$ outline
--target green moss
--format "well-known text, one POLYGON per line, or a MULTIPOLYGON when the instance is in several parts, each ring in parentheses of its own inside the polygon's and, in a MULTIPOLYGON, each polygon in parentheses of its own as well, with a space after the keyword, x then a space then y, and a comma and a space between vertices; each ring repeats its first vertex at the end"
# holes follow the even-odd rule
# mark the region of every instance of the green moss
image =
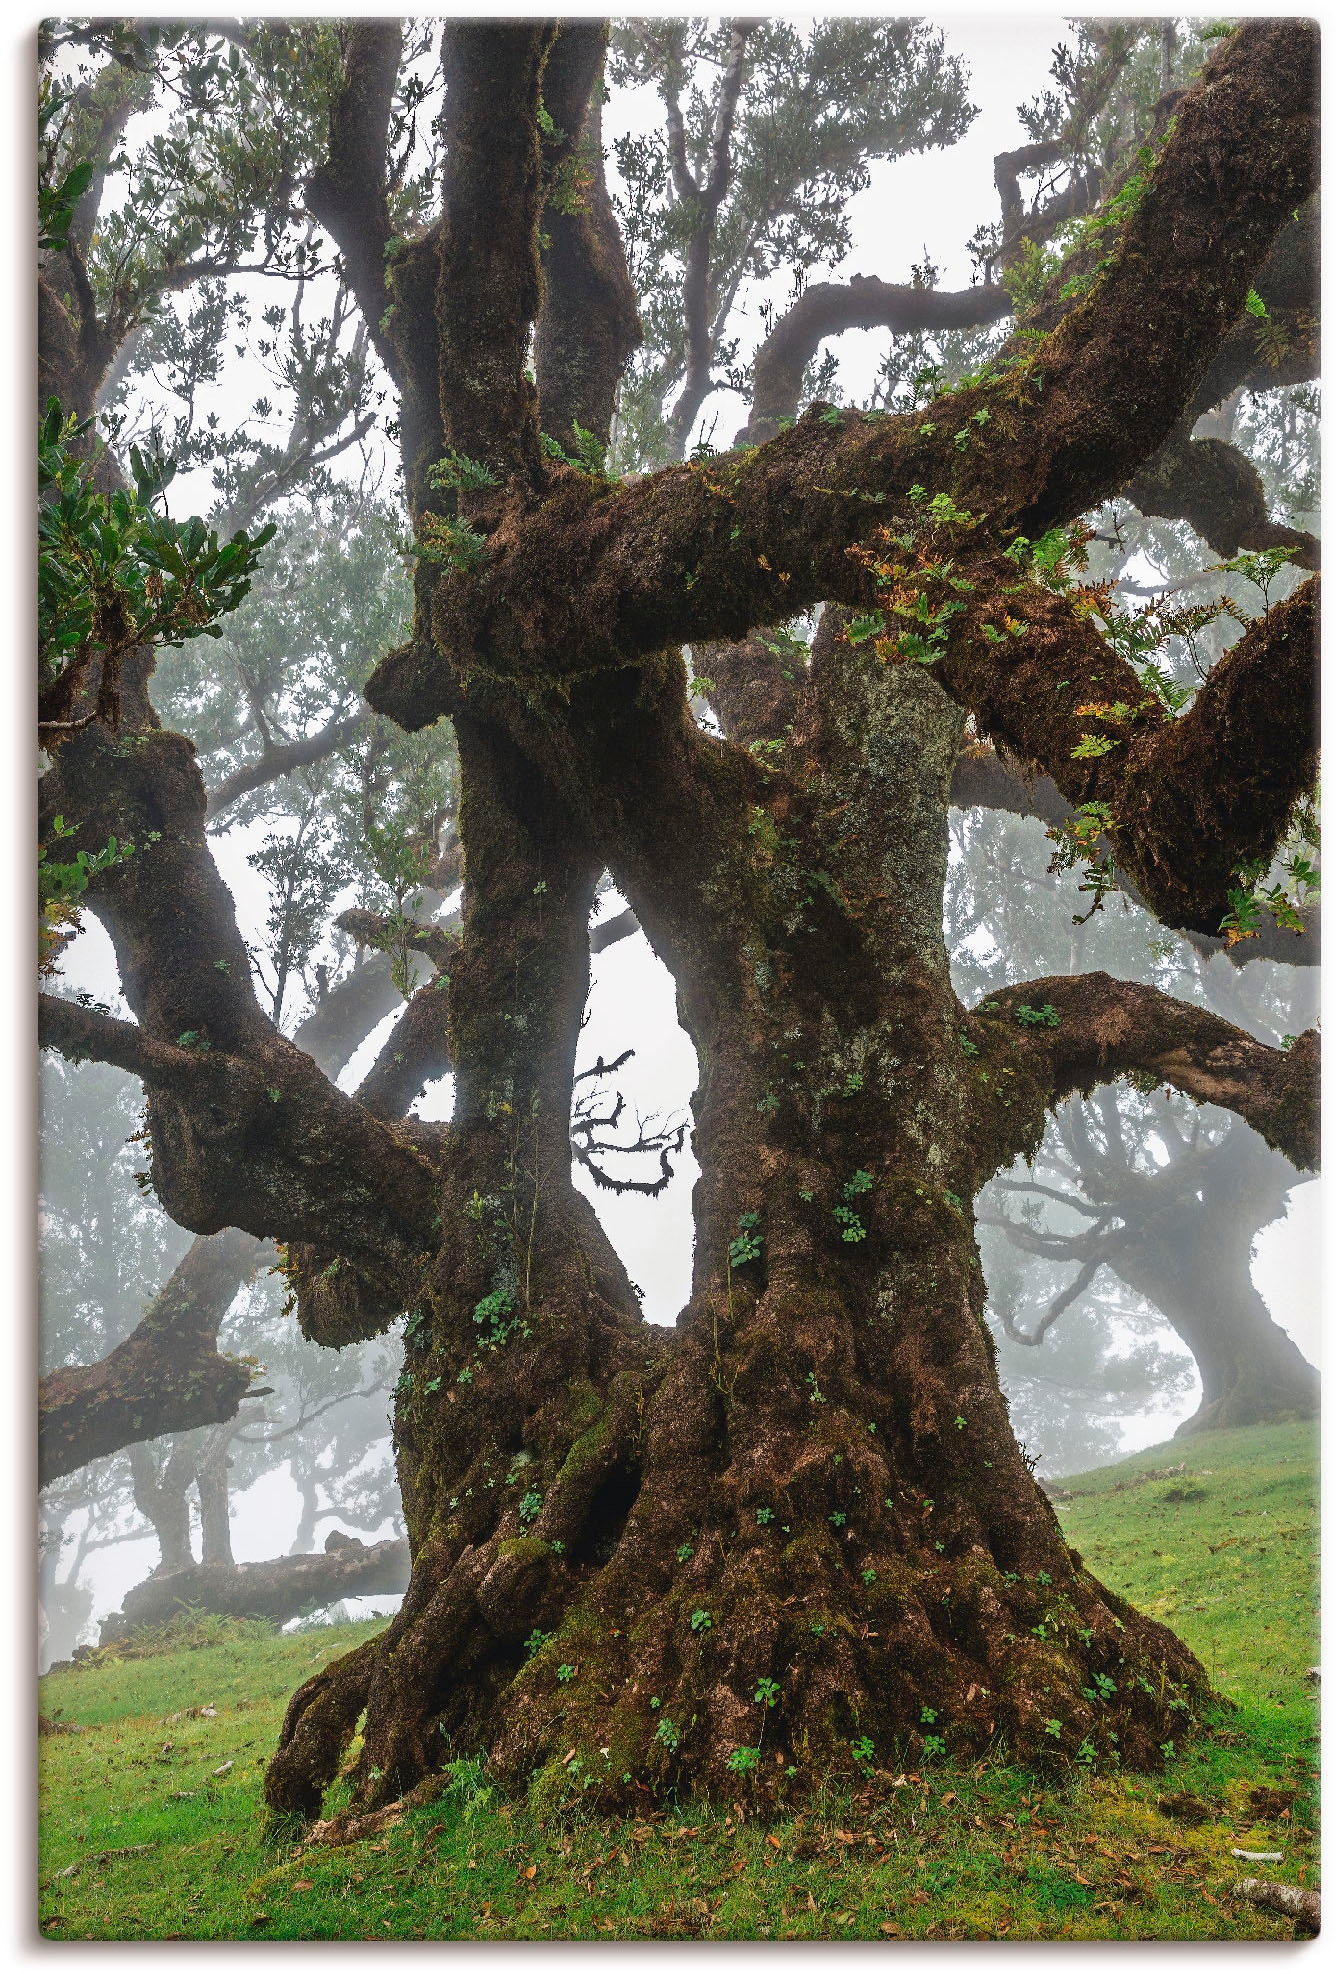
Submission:
POLYGON ((603 1412, 572 1444, 559 1472, 554 1487, 559 1488, 570 1483, 582 1472, 604 1455, 611 1441, 613 1427, 610 1412, 603 1412))
POLYGON ((525 1561, 536 1564, 542 1562, 550 1553, 550 1545, 544 1540, 531 1534, 501 1541, 498 1545, 498 1558, 520 1562, 525 1561))

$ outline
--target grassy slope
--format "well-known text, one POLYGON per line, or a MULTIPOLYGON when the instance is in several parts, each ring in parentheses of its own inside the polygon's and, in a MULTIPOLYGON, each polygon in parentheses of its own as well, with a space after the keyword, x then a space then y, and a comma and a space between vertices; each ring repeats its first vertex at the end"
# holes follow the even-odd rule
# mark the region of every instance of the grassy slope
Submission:
POLYGON ((850 1791, 768 1830, 723 1809, 621 1822, 539 1826, 523 1807, 498 1803, 466 1767, 453 1791, 369 1841, 336 1850, 300 1848, 290 1832, 265 1831, 259 1800, 260 1774, 291 1690, 316 1667, 369 1633, 366 1625, 277 1637, 260 1627, 197 1626, 195 1648, 97 1662, 43 1681, 42 1710, 84 1731, 42 1737, 41 1926, 49 1938, 998 1938, 1292 1938, 1293 1926, 1232 1900, 1228 1887, 1247 1871, 1316 1883, 1315 1689, 1302 1676, 1315 1659, 1316 1436, 1297 1425, 1211 1435, 1064 1482, 1059 1506, 1069 1539, 1108 1583, 1180 1629, 1237 1704, 1151 1778, 1073 1776, 1060 1786, 995 1763, 959 1770, 946 1762, 850 1791), (1237 1865, 1229 1847, 1284 1851, 1279 1867, 1237 1865), (1206 1808, 1200 1823, 1158 1806, 1186 1793, 1206 1808))

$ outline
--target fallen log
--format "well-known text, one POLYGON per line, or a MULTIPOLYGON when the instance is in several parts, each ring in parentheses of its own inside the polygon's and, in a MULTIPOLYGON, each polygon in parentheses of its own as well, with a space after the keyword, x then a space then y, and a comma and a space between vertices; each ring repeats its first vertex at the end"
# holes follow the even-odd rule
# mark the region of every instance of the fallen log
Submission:
POLYGON ((1275 1911, 1317 1931, 1320 1927, 1320 1892, 1306 1888, 1250 1878, 1236 1882, 1233 1887, 1234 1895, 1263 1908, 1275 1911))
POLYGON ((369 1545, 336 1532, 329 1537, 324 1551, 243 1564, 196 1566, 149 1577, 126 1593, 121 1610, 104 1619, 99 1640, 103 1645, 128 1636, 138 1628, 164 1623, 185 1609, 220 1615, 265 1618, 281 1623, 349 1596, 402 1594, 408 1585, 410 1564, 407 1540, 390 1540, 369 1545))

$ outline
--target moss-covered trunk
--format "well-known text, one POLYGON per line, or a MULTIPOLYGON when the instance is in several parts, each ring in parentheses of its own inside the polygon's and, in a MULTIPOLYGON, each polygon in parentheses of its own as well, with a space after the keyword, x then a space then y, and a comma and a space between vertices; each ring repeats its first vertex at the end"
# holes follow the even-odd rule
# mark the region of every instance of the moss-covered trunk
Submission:
POLYGON ((565 1136, 579 1020, 587 986, 588 900, 605 855, 494 738, 462 721, 467 959, 452 978, 452 1048, 459 1068, 457 1143, 441 1214, 461 1233, 410 1322, 408 1364, 396 1409, 413 1583, 385 1636, 296 1695, 267 1782, 271 1802, 309 1811, 365 1707, 355 1802, 373 1809, 453 1756, 485 1751, 495 1774, 543 1802, 640 1803, 674 1790, 776 1802, 837 1772, 977 1751, 1002 1736, 1018 1754, 1155 1762, 1204 1694, 1204 1675, 1180 1642, 1103 1591, 1068 1547, 1011 1431, 985 1322, 970 1203, 1001 1153, 987 1120, 1030 1103, 1003 1036, 962 1010, 950 987, 941 918, 947 803, 961 721, 922 668, 889 666, 832 635, 819 642, 779 775, 696 732, 651 735, 664 780, 653 841, 611 815, 614 869, 678 982, 701 1066, 693 1297, 674 1333, 642 1322, 622 1269, 574 1191, 565 1136))

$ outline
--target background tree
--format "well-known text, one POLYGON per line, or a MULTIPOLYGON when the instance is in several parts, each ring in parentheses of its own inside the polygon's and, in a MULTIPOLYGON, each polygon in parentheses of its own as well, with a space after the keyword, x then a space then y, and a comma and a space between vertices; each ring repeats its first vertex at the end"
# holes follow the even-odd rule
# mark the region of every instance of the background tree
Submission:
POLYGON ((739 363, 738 304, 745 291, 781 271, 801 294, 813 266, 845 257, 850 244, 848 201, 868 184, 870 162, 950 145, 973 119, 961 62, 945 54, 942 35, 914 21, 825 21, 805 31, 791 22, 665 20, 621 25, 613 36, 609 77, 615 84, 653 87, 663 106, 664 128, 618 140, 614 154, 626 191, 616 203, 646 337, 624 380, 617 411, 617 456, 629 468, 683 458, 701 410, 722 381, 746 390, 747 366, 739 363))
MULTIPOLYGON (((184 743, 156 725, 144 665, 121 696, 134 748, 92 723, 65 743, 43 786, 48 813, 81 795, 76 849, 155 820, 153 853, 96 872, 87 895, 111 934, 134 1023, 49 997, 43 1039, 130 1068, 146 1082, 154 1186, 179 1221, 281 1238, 303 1329, 332 1346, 371 1336, 408 1311, 395 1430, 413 1578, 391 1627, 296 1694, 266 1784, 274 1806, 312 1810, 365 1712, 353 1801, 372 1809, 466 1747, 549 1801, 621 1802, 635 1787, 747 1790, 772 1801, 846 1761, 921 1747, 925 1707, 963 1752, 1002 1732, 1023 1755, 1150 1762, 1200 1701, 1205 1674, 1175 1638, 1110 1597, 1067 1549, 1009 1428, 987 1337, 971 1205, 985 1180, 1039 1143, 1048 1107, 1129 1070, 1229 1106, 1301 1165, 1313 1161, 1313 1033, 1280 1052, 1197 1006, 1099 972, 1012 983, 970 1010, 953 993, 942 934, 948 807, 967 714, 1007 757, 1045 772, 1089 828, 1071 844, 1125 875, 1161 918, 1200 934, 1250 930, 1265 869, 1312 777, 1312 582, 1260 613, 1183 711, 1081 563, 1079 525, 1176 446, 1159 480, 1196 496, 1220 457, 1178 431, 1200 394, 1208 411, 1258 367, 1254 294, 1273 321, 1267 269, 1312 191, 1312 37, 1303 23, 1248 22, 1114 176, 988 367, 908 412, 873 417, 818 404, 772 439, 616 486, 596 468, 632 335, 624 317, 571 387, 575 283, 541 283, 544 213, 567 196, 602 57, 596 26, 446 24, 440 153, 423 219, 396 232, 404 38, 396 23, 356 22, 340 35, 325 155, 307 193, 396 389, 415 554, 413 631, 366 681, 372 708, 412 733, 453 720, 466 891, 447 995, 419 989, 401 1021, 447 1005, 456 1108, 448 1127, 406 1117, 373 1073, 356 1096, 340 1091, 262 1010, 203 836, 204 785, 184 743), (607 869, 676 977, 683 1019, 702 1059, 694 1296, 675 1334, 648 1332, 616 1255, 568 1177, 575 1050, 588 983, 590 902, 607 869), (749 744, 702 732, 690 714, 679 646, 743 639, 749 744), (749 635, 834 603, 803 659, 749 635), (593 444, 560 460, 541 443, 540 408, 555 401, 593 444), (765 1768, 755 1742, 759 1681, 779 1687, 765 1768), (1116 1684, 1107 1709, 1085 1698, 1098 1671, 1116 1684)), ((578 243, 608 272, 593 197, 578 243)))
POLYGON ((1035 1163, 1033 1176, 996 1183, 1008 1196, 999 1215, 981 1210, 979 1224, 999 1226, 1017 1248, 1076 1268, 1036 1319, 1025 1325, 1004 1302, 1000 1314, 1010 1340, 1035 1346, 1105 1269, 1162 1311, 1195 1358, 1202 1383, 1202 1402, 1180 1432, 1316 1415, 1319 1397, 1318 1374, 1272 1317, 1249 1275, 1257 1233, 1284 1212, 1294 1173, 1253 1136, 1226 1123, 1218 1136, 1204 1129, 1200 1113, 1183 1120, 1168 1101, 1145 1107, 1136 1137, 1124 1127, 1131 1104, 1103 1092, 1100 1099, 1059 1121, 1061 1151, 1035 1163), (1068 1228, 1056 1229, 1025 1210, 1045 1198, 1067 1212, 1068 1228))
MULTIPOLYGON (((1197 1359, 1205 1393, 1193 1427, 1309 1414, 1317 1404, 1318 1376, 1274 1321, 1252 1282, 1249 1261, 1258 1232, 1283 1214, 1296 1176, 1292 1167, 1219 1111, 1150 1097, 1132 1087, 1109 1087, 1090 1100, 1072 1099, 1051 1123, 1035 1160, 994 1181, 979 1200, 979 1220, 1043 1263, 1018 1276, 986 1231, 982 1243, 992 1307, 1013 1347, 1059 1341, 1052 1325, 1071 1311, 1071 1322, 1102 1323, 1099 1304, 1114 1278, 1162 1313, 1197 1359)), ((1277 1047, 1317 1014, 1314 973, 1261 960, 1241 967, 1226 953, 1170 937, 1138 908, 1118 898, 1073 924, 1071 883, 1043 865, 1054 846, 1037 825, 983 809, 961 812, 954 827, 959 854, 947 900, 957 990, 977 996, 1004 982, 1020 954, 1034 970, 1109 966, 1209 1008, 1277 1047)), ((1115 1295, 1106 1315, 1122 1327, 1130 1320, 1126 1295, 1115 1295)), ((1018 1351, 1003 1346, 1003 1365, 1016 1372, 1018 1351)), ((1042 1441, 1052 1454, 1057 1441, 1052 1427, 1042 1441)))

